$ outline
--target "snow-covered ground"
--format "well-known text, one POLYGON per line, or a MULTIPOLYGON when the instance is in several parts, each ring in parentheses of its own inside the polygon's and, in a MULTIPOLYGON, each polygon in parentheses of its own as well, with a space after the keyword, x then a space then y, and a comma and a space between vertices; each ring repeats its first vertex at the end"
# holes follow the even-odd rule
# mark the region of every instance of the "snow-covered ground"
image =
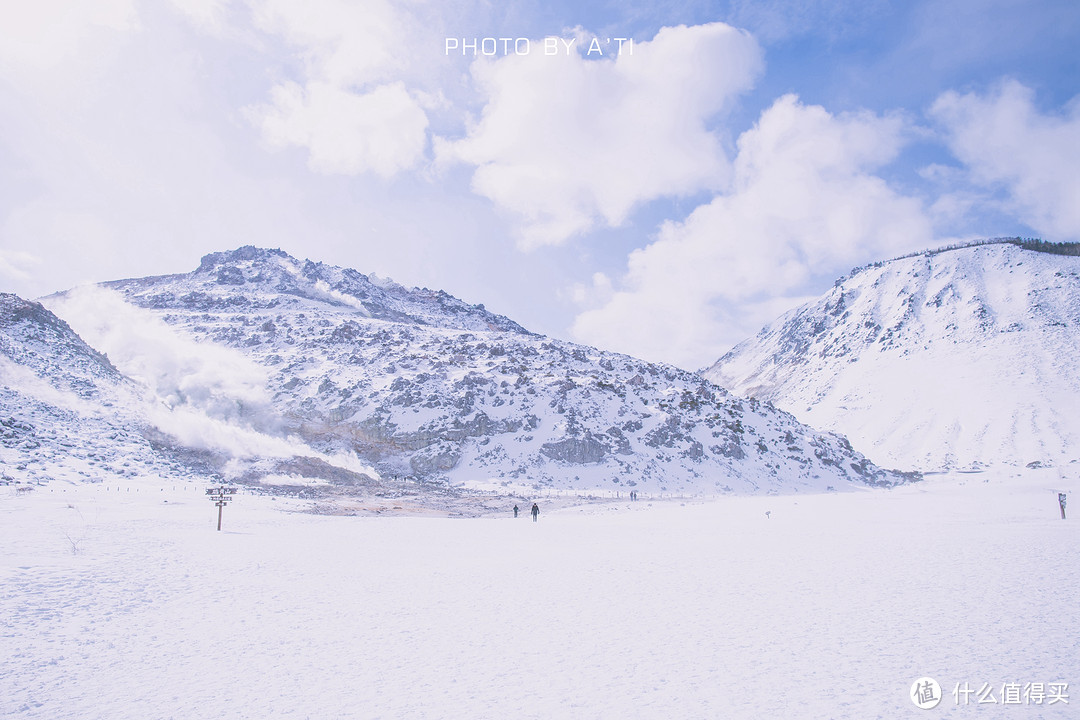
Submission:
POLYGON ((449 519, 444 517, 348 517, 305 514, 303 502, 241 493, 225 511, 223 532, 202 485, 140 482, 42 486, 28 492, 0 486, 0 718, 70 718, 732 718, 1075 717, 1080 691, 1080 481, 1057 470, 1025 470, 1022 475, 956 474, 888 490, 813 495, 587 505, 518 518, 449 519), (945 698, 935 710, 919 711, 908 696, 913 681, 926 675, 940 682, 945 698), (1069 491, 1076 519, 1060 520, 1056 497, 1069 491), (1053 683, 1067 683, 1068 704, 1053 701, 1053 683), (1028 685, 1019 705, 1003 703, 1016 689, 1028 685), (977 703, 985 683, 997 704, 977 703))

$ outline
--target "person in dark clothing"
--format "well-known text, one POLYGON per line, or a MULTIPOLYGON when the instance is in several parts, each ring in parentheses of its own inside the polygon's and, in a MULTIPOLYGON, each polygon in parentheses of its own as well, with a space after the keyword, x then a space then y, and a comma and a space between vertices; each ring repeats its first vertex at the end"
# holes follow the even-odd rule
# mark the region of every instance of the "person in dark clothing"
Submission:
POLYGON ((538 505, 534 503, 531 509, 531 514, 534 522, 536 522, 540 511, 538 505))
POLYGON ((514 517, 517 518, 519 513, 519 508, 516 504, 513 508, 514 517))

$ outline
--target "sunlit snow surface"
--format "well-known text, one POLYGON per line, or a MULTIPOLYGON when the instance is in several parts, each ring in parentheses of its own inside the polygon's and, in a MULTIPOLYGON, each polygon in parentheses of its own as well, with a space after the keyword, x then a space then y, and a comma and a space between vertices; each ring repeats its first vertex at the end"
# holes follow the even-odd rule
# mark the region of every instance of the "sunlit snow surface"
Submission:
POLYGON ((1080 355, 1080 257, 1034 252, 1009 244, 991 244, 911 257, 860 269, 815 301, 785 315, 720 359, 704 376, 740 395, 771 401, 813 427, 842 433, 875 463, 903 469, 933 470, 978 468, 997 463, 1023 466, 1029 463, 1055 464, 1073 459, 1080 436, 1080 355))
POLYGON ((324 516, 295 512, 309 507, 299 500, 242 494, 224 510, 223 532, 200 483, 154 485, 127 480, 91 485, 56 482, 26 492, 0 486, 0 718, 28 718, 732 718, 1073 717, 1080 700, 1080 517, 1060 520, 1056 493, 1080 491, 1074 466, 1063 469, 933 476, 921 483, 886 490, 780 497, 729 497, 705 502, 645 501, 552 509, 543 497, 539 522, 506 514, 484 518, 324 516), (1070 704, 1002 706, 999 690, 1009 683, 1069 683, 1070 704), (921 712, 908 697, 915 678, 936 678, 946 695, 938 709, 921 712), (956 706, 953 687, 990 685, 999 704, 956 706))

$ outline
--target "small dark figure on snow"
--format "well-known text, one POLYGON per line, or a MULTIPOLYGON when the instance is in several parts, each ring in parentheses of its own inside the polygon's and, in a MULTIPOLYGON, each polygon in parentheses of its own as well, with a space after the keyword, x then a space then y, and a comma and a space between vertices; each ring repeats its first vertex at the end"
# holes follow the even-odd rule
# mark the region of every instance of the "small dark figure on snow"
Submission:
POLYGON ((1063 520, 1066 519, 1066 493, 1059 493, 1058 496, 1059 504, 1061 513, 1061 517, 1063 520))
POLYGON ((515 518, 517 518, 519 514, 519 508, 516 504, 513 508, 513 513, 515 518))
POLYGON ((531 509, 531 513, 533 521, 536 522, 540 511, 538 505, 534 503, 531 509))

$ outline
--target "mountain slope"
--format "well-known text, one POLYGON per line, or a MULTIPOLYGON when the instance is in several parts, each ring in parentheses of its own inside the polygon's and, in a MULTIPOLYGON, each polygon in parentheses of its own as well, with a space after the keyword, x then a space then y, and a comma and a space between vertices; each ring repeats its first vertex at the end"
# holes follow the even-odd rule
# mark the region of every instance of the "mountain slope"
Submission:
POLYGON ((975 468, 992 464, 1063 463, 1072 460, 1080 437, 1080 257, 1033 251, 1011 241, 923 254, 859 269, 816 301, 790 312, 724 356, 702 374, 736 393, 773 402, 813 426, 842 433, 877 462, 896 467, 926 470, 975 468))
POLYGON ((153 474, 160 477, 181 474, 183 469, 168 457, 158 453, 144 433, 145 425, 136 414, 138 391, 106 358, 86 344, 67 324, 39 304, 8 294, 0 294, 0 464, 3 482, 43 482, 54 479, 81 482, 153 474))
POLYGON ((469 305, 442 291, 407 289, 395 283, 364 275, 355 270, 340 268, 310 261, 299 262, 280 250, 245 246, 233 251, 212 253, 202 258, 199 268, 191 274, 108 282, 103 285, 140 299, 140 305, 150 308, 166 309, 243 311, 287 305, 295 298, 346 309, 357 317, 464 330, 493 330, 527 334, 521 326, 506 318, 486 311, 482 305, 469 305), (229 293, 228 288, 249 291, 229 293))
POLYGON ((815 432, 766 404, 735 398, 692 373, 531 334, 511 321, 441 293, 373 282, 358 272, 295 259, 280 251, 248 247, 207 256, 193 273, 122 281, 50 298, 48 304, 112 357, 121 370, 147 384, 176 411, 190 406, 268 435, 297 440, 330 455, 359 457, 384 476, 446 481, 474 487, 614 490, 633 487, 658 492, 759 492, 891 484, 905 479, 875 467, 837 435, 815 432))

